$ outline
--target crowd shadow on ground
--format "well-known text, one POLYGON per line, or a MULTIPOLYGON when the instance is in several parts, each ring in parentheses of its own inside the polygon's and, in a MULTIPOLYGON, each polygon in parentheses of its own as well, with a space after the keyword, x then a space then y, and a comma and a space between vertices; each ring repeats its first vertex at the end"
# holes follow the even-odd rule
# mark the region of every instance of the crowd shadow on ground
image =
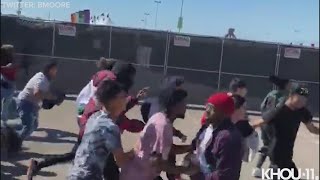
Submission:
POLYGON ((47 136, 44 137, 32 136, 26 139, 28 141, 40 142, 57 143, 69 143, 73 144, 76 143, 76 140, 63 139, 66 138, 77 138, 77 134, 60 130, 56 129, 44 128, 38 128, 36 131, 40 132, 43 131, 47 133, 47 136))
MULTIPOLYGON (((42 158, 43 156, 42 154, 31 152, 25 152, 23 151, 18 153, 8 155, 8 157, 4 158, 1 159, 1 180, 17 180, 17 176, 18 177, 25 175, 26 175, 28 166, 22 165, 20 161, 30 160, 32 158, 42 158)), ((44 177, 52 177, 57 176, 57 174, 53 172, 44 171, 40 171, 38 175, 44 177)))
MULTIPOLYGON (((45 157, 47 155, 45 154, 41 154, 33 152, 29 152, 27 147, 23 147, 21 152, 13 154, 8 154, 4 156, 1 155, 1 180, 15 180, 20 179, 21 176, 26 175, 27 169, 28 168, 25 164, 24 166, 21 161, 28 161, 33 158, 37 159, 41 159, 45 157)), ((40 142, 57 143, 72 143, 72 144, 76 143, 76 140, 63 139, 66 138, 75 138, 78 136, 74 133, 72 133, 56 129, 44 128, 39 128, 35 131, 41 132, 45 132, 47 135, 43 137, 33 136, 30 137, 25 140, 28 141, 40 142)), ((57 176, 57 174, 53 172, 43 171, 39 171, 38 175, 44 178, 49 177, 53 177, 57 176)))

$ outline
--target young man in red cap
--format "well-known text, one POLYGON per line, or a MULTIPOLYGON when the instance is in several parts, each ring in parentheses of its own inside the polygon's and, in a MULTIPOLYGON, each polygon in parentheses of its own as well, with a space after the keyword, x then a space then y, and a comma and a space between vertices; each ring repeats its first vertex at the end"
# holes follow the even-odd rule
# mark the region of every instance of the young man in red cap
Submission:
MULTIPOLYGON (((247 85, 245 81, 241 79, 237 78, 233 78, 230 83, 229 86, 229 90, 228 95, 230 96, 234 95, 238 95, 244 98, 245 98, 248 92, 247 85)), ((205 123, 205 113, 201 119, 201 125, 204 125, 205 123)))
POLYGON ((218 93, 213 95, 208 99, 205 112, 206 123, 200 129, 192 143, 196 150, 197 158, 201 171, 200 173, 191 177, 191 179, 198 180, 204 179, 217 180, 238 180, 240 176, 242 157, 242 138, 239 131, 231 121, 230 118, 234 110, 234 102, 231 96, 226 93, 218 93))

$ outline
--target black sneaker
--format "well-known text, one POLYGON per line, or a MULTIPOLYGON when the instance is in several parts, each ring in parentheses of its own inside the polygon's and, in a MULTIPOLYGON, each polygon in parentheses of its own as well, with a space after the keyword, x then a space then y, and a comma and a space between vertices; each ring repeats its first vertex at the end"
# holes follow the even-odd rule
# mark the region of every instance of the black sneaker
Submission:
POLYGON ((27 178, 28 180, 32 180, 33 176, 35 176, 38 171, 37 164, 38 166, 38 162, 36 160, 32 159, 31 159, 27 172, 27 178))

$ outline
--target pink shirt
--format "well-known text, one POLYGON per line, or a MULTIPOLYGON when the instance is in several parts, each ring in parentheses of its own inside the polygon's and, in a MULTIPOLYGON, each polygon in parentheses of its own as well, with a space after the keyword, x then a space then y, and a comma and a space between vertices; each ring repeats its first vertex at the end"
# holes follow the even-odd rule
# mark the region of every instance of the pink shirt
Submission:
POLYGON ((135 151, 135 158, 131 161, 122 167, 120 175, 120 180, 130 180, 134 179, 141 180, 152 180, 160 174, 160 171, 157 171, 153 166, 152 168, 151 164, 149 160, 151 152, 157 152, 157 154, 162 154, 162 159, 167 160, 173 141, 173 128, 172 124, 166 117, 164 113, 160 112, 155 114, 151 117, 141 133, 135 151))

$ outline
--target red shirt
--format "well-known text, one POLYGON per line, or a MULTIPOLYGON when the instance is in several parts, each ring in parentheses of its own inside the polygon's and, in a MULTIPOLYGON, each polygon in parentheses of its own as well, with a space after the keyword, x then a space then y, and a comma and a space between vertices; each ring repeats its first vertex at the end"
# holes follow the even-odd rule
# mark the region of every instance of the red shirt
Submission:
MULTIPOLYGON (((139 121, 132 121, 128 119, 125 115, 125 113, 133 107, 138 104, 138 99, 134 97, 129 96, 128 99, 127 109, 121 114, 118 121, 118 125, 121 131, 128 130, 126 131, 133 132, 139 132, 143 129, 144 125, 145 124, 139 121)), ((101 110, 102 107, 97 103, 93 97, 91 97, 87 105, 85 107, 84 112, 81 117, 79 121, 80 125, 79 137, 82 138, 83 135, 85 130, 85 126, 87 122, 91 115, 100 110, 101 110)), ((98 72, 92 77, 93 83, 93 85, 97 87, 103 80, 107 78, 111 80, 116 80, 116 77, 114 73, 110 71, 104 70, 98 72)))
POLYGON ((206 122, 206 113, 203 113, 201 120, 201 125, 204 125, 206 122))
MULTIPOLYGON (((128 97, 129 99, 127 107, 127 110, 124 112, 122 114, 119 118, 118 123, 118 125, 122 133, 125 130, 129 131, 134 133, 139 132, 143 129, 144 125, 144 123, 130 120, 125 116, 125 113, 135 105, 139 102, 138 101, 136 98, 128 97)), ((101 110, 101 106, 99 106, 96 102, 94 98, 90 98, 89 102, 88 103, 85 107, 84 112, 81 117, 79 123, 80 123, 80 127, 79 136, 81 139, 84 133, 86 124, 91 115, 100 110, 101 110)))
POLYGON ((2 75, 7 79, 11 81, 15 81, 16 80, 16 76, 18 67, 16 66, 1 66, 1 75, 2 75))

